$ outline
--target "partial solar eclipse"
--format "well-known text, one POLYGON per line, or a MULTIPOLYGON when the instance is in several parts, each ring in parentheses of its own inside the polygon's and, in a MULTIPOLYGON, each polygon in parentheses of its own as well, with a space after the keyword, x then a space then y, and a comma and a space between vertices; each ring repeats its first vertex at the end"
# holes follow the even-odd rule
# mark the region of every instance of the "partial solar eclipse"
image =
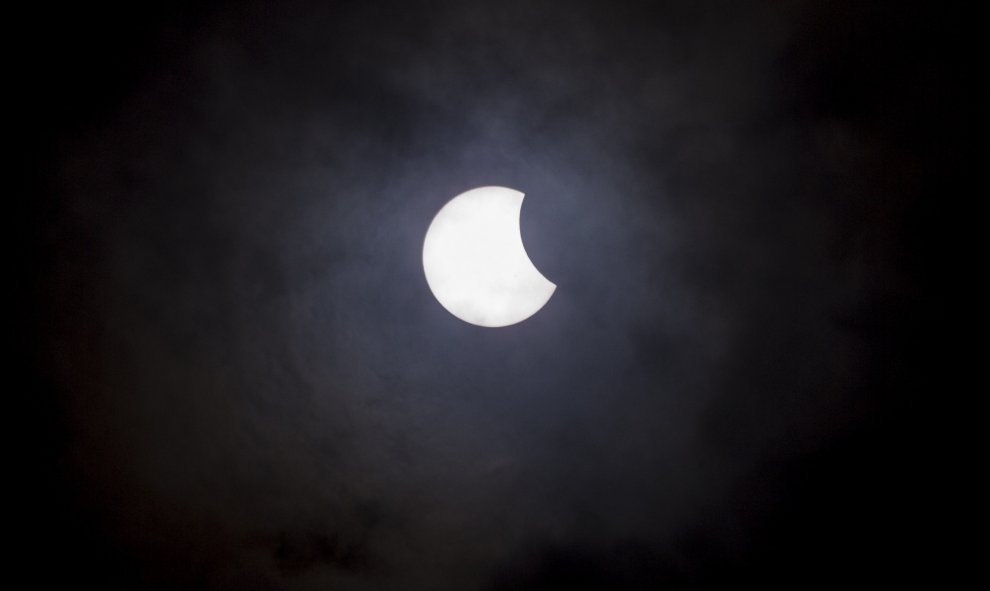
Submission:
POLYGON ((484 327, 502 327, 518 323, 532 316, 548 302, 557 287, 537 270, 530 260, 523 246, 520 229, 520 216, 524 193, 505 187, 488 186, 470 190, 455 197, 440 209, 427 230, 423 251, 423 265, 427 283, 439 303, 454 316, 468 323, 484 327))

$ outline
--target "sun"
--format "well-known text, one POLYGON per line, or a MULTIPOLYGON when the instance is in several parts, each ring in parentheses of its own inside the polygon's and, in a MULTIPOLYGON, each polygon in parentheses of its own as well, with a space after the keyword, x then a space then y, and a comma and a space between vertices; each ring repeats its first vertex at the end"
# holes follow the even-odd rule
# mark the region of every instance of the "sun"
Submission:
POLYGON ((427 230, 423 250, 423 266, 427 282, 432 292, 441 305, 457 318, 472 324, 485 327, 501 327, 515 324, 527 319, 544 307, 557 287, 542 275, 531 262, 523 245, 519 225, 524 193, 505 187, 487 186, 470 190, 455 197, 438 212, 427 230))

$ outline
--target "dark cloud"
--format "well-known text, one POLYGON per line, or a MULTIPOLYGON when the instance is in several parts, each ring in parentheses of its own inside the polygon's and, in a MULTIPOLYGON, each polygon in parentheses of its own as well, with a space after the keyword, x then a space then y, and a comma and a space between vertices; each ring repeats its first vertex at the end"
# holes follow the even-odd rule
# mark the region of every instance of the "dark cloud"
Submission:
POLYGON ((57 19, 50 44, 24 72, 35 83, 24 179, 32 196, 28 369, 42 442, 26 462, 38 473, 29 540, 46 540, 44 529, 67 523, 59 548, 82 578, 124 588, 573 589, 720 588, 730 581, 807 588, 846 581, 856 573, 877 584, 905 578, 892 569, 921 555, 917 532, 898 518, 920 500, 907 454, 919 450, 909 431, 927 381, 922 340, 931 330, 930 256, 922 246, 936 189, 954 170, 943 150, 959 141, 958 128, 936 121, 954 98, 953 46, 922 43, 946 35, 956 16, 946 7, 877 2, 792 3, 266 3, 250 2, 129 13, 133 29, 102 22, 115 8, 80 15, 86 34, 57 19), (546 308, 523 324, 494 331, 465 325, 438 306, 424 282, 419 258, 425 228, 442 203, 464 190, 489 183, 525 191, 522 231, 531 258, 559 288, 546 308))

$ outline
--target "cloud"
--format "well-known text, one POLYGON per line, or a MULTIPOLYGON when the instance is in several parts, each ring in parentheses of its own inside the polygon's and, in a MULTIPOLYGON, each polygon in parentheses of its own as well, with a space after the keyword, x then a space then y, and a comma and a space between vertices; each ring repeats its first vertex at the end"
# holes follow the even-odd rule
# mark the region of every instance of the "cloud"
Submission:
POLYGON ((106 119, 62 140, 54 183, 60 202, 44 225, 52 260, 45 278, 45 359, 66 418, 68 479, 102 532, 152 579, 169 571, 180 585, 372 588, 543 588, 557 584, 635 588, 655 581, 713 581, 743 564, 777 513, 753 509, 791 495, 791 462, 831 451, 885 404, 868 389, 874 341, 903 318, 895 309, 874 323, 873 304, 911 291, 913 275, 900 269, 899 233, 921 181, 909 172, 925 155, 909 153, 889 128, 828 102, 822 80, 839 80, 864 49, 815 25, 826 9, 805 4, 608 5, 511 3, 430 5, 374 3, 210 9, 113 101, 106 119), (545 309, 519 326, 489 332, 458 322, 433 301, 421 274, 420 249, 429 219, 454 194, 491 183, 525 191, 522 232, 531 259, 559 289, 545 309))

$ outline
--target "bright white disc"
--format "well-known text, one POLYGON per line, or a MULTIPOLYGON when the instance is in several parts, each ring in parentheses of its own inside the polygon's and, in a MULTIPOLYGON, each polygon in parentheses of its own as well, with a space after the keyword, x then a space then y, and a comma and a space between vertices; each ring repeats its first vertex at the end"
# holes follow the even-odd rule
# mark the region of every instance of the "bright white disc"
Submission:
POLYGON ((523 246, 519 223, 524 194, 509 188, 489 186, 470 190, 455 197, 438 212, 427 231, 423 252, 423 263, 426 279, 433 294, 443 307, 456 317, 469 323, 486 327, 502 327, 523 321, 542 309, 557 288, 533 266, 523 246))

